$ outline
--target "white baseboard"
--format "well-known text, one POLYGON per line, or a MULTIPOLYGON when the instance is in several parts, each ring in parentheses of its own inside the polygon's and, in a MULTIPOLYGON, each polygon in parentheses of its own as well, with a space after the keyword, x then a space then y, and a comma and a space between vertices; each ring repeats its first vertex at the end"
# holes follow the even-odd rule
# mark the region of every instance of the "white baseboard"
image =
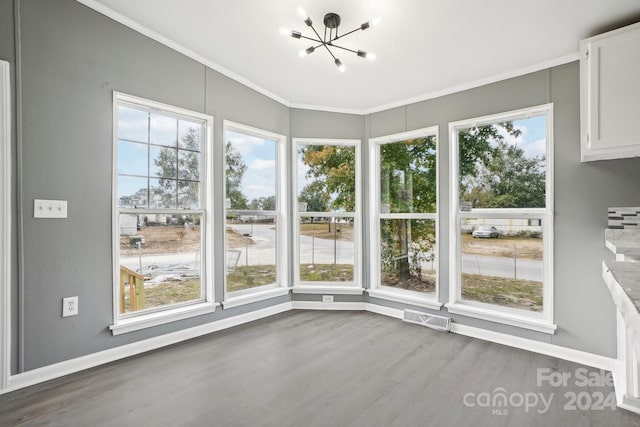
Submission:
POLYGON ((291 301, 263 309, 223 319, 210 323, 171 333, 83 356, 21 373, 10 377, 8 388, 0 390, 0 395, 9 392, 77 372, 97 366, 153 350, 218 331, 229 328, 291 310, 292 306, 291 301))
POLYGON ((519 337, 451 322, 451 332, 504 345, 558 358, 592 367, 609 371, 613 371, 615 367, 615 359, 548 343, 519 337))
MULTIPOLYGON (((362 302, 343 302, 325 303, 317 301, 292 301, 202 325, 87 355, 11 376, 8 388, 0 390, 0 395, 9 392, 83 370, 173 344, 294 309, 315 310, 344 310, 367 311, 402 320, 404 314, 403 310, 362 302)), ((616 373, 616 360, 614 359, 564 347, 455 323, 451 323, 451 332, 554 357, 616 373)))
POLYGON ((317 301, 292 301, 293 309, 316 310, 348 310, 365 311, 365 302, 338 302, 328 303, 317 301))
MULTIPOLYGON (((492 331, 452 322, 451 325, 451 332, 508 346, 554 357, 588 366, 613 372, 615 368, 616 359, 611 358, 547 343, 492 331)), ((366 310, 398 319, 403 319, 403 310, 390 308, 372 304, 366 304, 366 310)))

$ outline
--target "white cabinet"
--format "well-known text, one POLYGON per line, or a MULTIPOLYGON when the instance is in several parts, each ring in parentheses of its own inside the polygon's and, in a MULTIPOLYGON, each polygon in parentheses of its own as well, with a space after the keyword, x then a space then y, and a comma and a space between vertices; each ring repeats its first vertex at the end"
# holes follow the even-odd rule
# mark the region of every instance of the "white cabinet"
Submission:
POLYGON ((640 22, 620 29, 586 39, 580 42, 581 126, 581 160, 586 161, 633 157, 640 156, 640 22))

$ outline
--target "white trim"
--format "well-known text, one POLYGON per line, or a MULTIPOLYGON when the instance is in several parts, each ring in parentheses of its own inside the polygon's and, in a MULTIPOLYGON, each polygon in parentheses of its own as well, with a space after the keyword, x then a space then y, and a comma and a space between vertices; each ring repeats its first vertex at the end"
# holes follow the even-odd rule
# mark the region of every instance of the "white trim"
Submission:
POLYGON ((213 134, 214 116, 124 93, 113 91, 113 121, 112 195, 112 228, 113 282, 112 299, 113 325, 109 326, 114 335, 154 326, 214 311, 216 307, 213 282, 214 274, 213 253, 214 228, 213 219, 213 198, 210 194, 213 181, 213 134), (199 209, 182 210, 174 209, 139 209, 134 212, 142 214, 148 211, 173 213, 186 212, 199 212, 201 217, 201 300, 193 304, 177 306, 173 305, 162 307, 151 313, 130 313, 126 316, 121 316, 119 310, 119 282, 120 274, 119 261, 120 257, 119 240, 119 213, 127 213, 130 209, 119 209, 118 204, 118 130, 119 106, 122 105, 149 111, 156 110, 161 113, 171 116, 201 120, 204 131, 201 147, 201 165, 203 178, 200 182, 200 194, 203 206, 199 209))
POLYGON ((365 307, 366 307, 364 302, 340 302, 326 303, 318 301, 292 301, 292 309, 297 310, 328 310, 335 311, 333 310, 356 311, 365 311, 365 307))
POLYGON ((11 265, 12 259, 11 240, 11 228, 12 212, 11 197, 12 193, 11 176, 12 171, 11 136, 10 66, 8 62, 0 60, 0 255, 0 304, 0 391, 8 386, 11 373, 11 265))
POLYGON ((148 37, 153 40, 166 46, 262 94, 290 108, 342 113, 358 115, 366 115, 444 96, 528 74, 579 60, 579 52, 575 52, 514 70, 497 74, 484 78, 392 102, 368 108, 347 108, 331 106, 324 106, 292 102, 276 94, 219 64, 214 62, 176 42, 119 13, 95 0, 76 0, 80 3, 148 37))
POLYGON ((386 135, 369 139, 370 154, 369 159, 369 225, 370 245, 369 249, 370 261, 370 276, 371 288, 368 292, 370 296, 435 309, 441 309, 440 296, 439 275, 440 267, 440 231, 439 227, 440 197, 440 154, 439 127, 436 125, 399 133, 386 135), (390 213, 384 214, 380 213, 380 147, 385 144, 404 141, 416 138, 425 138, 435 136, 436 150, 436 157, 435 161, 436 169, 436 211, 425 213, 390 213), (387 287, 381 285, 380 272, 380 219, 426 219, 433 220, 436 233, 436 245, 435 257, 437 265, 436 274, 435 295, 426 294, 387 287))
POLYGON ((290 288, 278 287, 240 295, 229 294, 232 296, 223 301, 222 305, 224 309, 227 309, 243 305, 261 301, 289 294, 290 288))
POLYGON ((154 31, 132 19, 121 14, 95 0, 77 0, 77 1, 94 10, 155 41, 198 62, 243 85, 288 107, 291 106, 290 102, 274 93, 254 83, 242 76, 210 60, 190 49, 154 31))
POLYGON ((167 309, 150 313, 137 315, 125 318, 120 318, 117 323, 108 326, 114 336, 147 328, 161 325, 189 318, 214 312, 219 303, 206 302, 204 303, 193 304, 181 307, 167 309))
MULTIPOLYGON (((360 114, 366 115, 412 104, 453 94, 510 79, 570 63, 579 60, 580 55, 578 51, 525 67, 489 76, 485 78, 472 81, 408 98, 362 110, 360 114)), ((290 106, 296 107, 295 102, 290 106)), ((320 110, 320 107, 315 108, 320 110)))
POLYGON ((616 360, 612 358, 561 346, 545 342, 528 339, 474 327, 452 322, 451 325, 451 332, 483 340, 549 356, 592 367, 609 371, 614 371, 616 360))
POLYGON ((223 319, 217 321, 155 337, 98 352, 28 371, 11 377, 9 387, 0 391, 0 394, 12 391, 104 364, 167 346, 260 319, 292 310, 291 302, 281 304, 223 319))
MULTIPOLYGON (((402 320, 405 311, 375 304, 359 302, 348 302, 326 303, 311 301, 292 301, 202 325, 178 331, 72 359, 32 370, 12 376, 7 387, 0 389, 0 395, 80 371, 191 339, 253 321, 296 309, 321 310, 345 310, 366 311, 402 320)), ((614 377, 619 371, 616 359, 533 340, 464 325, 452 323, 450 332, 508 346, 614 372, 614 377)))
POLYGON ((420 307, 423 307, 436 310, 440 310, 443 304, 436 299, 437 297, 427 294, 420 294, 414 291, 398 290, 392 288, 384 287, 380 289, 376 288, 368 289, 367 292, 369 297, 387 300, 420 307))
MULTIPOLYGON (((291 146, 291 164, 292 195, 291 199, 295 201, 292 212, 293 222, 293 290, 295 294, 298 289, 307 289, 312 290, 316 288, 329 289, 340 287, 347 289, 361 289, 362 267, 363 252, 362 247, 362 187, 361 166, 362 140, 358 139, 297 138, 293 138, 291 146), (355 163, 355 204, 354 211, 348 212, 329 212, 325 213, 303 212, 298 212, 298 147, 302 145, 330 145, 351 146, 355 147, 354 159, 355 163), (353 281, 348 282, 312 282, 300 280, 300 218, 303 216, 346 217, 354 217, 352 234, 354 249, 353 281)), ((306 292, 310 293, 322 293, 320 292, 306 292)))
POLYGON ((229 131, 272 141, 276 144, 276 169, 275 173, 276 179, 276 209, 272 211, 256 211, 237 209, 225 209, 223 243, 225 255, 225 269, 223 290, 224 306, 228 308, 257 301, 272 297, 266 296, 268 292, 273 293, 275 288, 277 295, 285 295, 290 290, 286 286, 288 279, 287 259, 289 251, 289 241, 287 234, 289 217, 287 161, 286 156, 286 148, 287 136, 227 120, 223 120, 223 176, 223 193, 226 200, 226 144, 227 138, 225 134, 229 131), (275 252, 276 274, 276 283, 268 284, 254 288, 231 292, 227 292, 226 255, 226 213, 231 211, 236 212, 243 212, 247 215, 259 214, 276 217, 276 243, 275 252))
MULTIPOLYGON (((545 355, 596 368, 615 372, 616 364, 616 359, 591 353, 573 349, 541 341, 533 340, 502 333, 465 325, 456 322, 452 322, 450 332, 503 345, 545 355)), ((404 315, 404 310, 380 306, 373 304, 367 303, 366 310, 379 314, 399 319, 403 319, 404 315)))
POLYGON ((334 284, 332 285, 298 285, 291 288, 292 292, 296 294, 321 294, 344 295, 361 295, 364 293, 365 289, 361 287, 353 286, 342 286, 334 284))
POLYGON ((404 311, 402 310, 392 308, 376 304, 369 303, 365 303, 365 309, 366 311, 386 316, 402 320, 404 317, 404 311))
POLYGON ((554 334, 557 327, 557 325, 549 323, 541 317, 537 318, 532 316, 522 315, 497 310, 492 307, 477 306, 469 304, 459 303, 450 303, 445 305, 449 313, 457 314, 503 324, 519 327, 549 334, 554 334))
POLYGON ((554 169, 553 142, 553 118, 554 114, 553 103, 550 103, 496 114, 462 120, 449 123, 449 152, 451 193, 449 210, 450 214, 450 228, 449 271, 453 273, 450 282, 448 307, 450 312, 502 323, 551 334, 555 332, 553 298, 553 243, 554 239, 553 190, 554 169), (459 201, 459 171, 458 132, 464 129, 507 121, 531 118, 538 116, 546 116, 546 145, 545 208, 529 209, 474 209, 470 212, 461 212, 458 205, 459 201), (460 219, 469 217, 484 218, 498 218, 521 217, 542 219, 543 233, 543 313, 536 313, 512 309, 496 305, 462 301, 460 280, 462 268, 462 257, 458 256, 461 250, 460 231, 460 219))

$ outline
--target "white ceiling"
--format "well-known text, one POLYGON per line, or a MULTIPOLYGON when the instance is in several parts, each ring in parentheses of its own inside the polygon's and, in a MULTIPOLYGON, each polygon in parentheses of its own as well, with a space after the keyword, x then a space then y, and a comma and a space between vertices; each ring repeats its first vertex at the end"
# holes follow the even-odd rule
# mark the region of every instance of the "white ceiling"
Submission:
POLYGON ((285 0, 78 0, 83 3, 136 29, 289 106, 364 113, 428 98, 578 59, 579 39, 640 20, 640 0, 285 0), (342 42, 346 47, 375 52, 379 60, 370 62, 348 52, 337 52, 346 67, 346 73, 340 73, 327 52, 320 49, 302 60, 297 53, 312 43, 281 36, 280 27, 298 30, 304 35, 313 36, 295 10, 299 5, 306 10, 320 33, 323 29, 322 18, 326 12, 337 12, 343 19, 339 30, 346 32, 373 18, 381 17, 381 25, 349 35, 342 42))

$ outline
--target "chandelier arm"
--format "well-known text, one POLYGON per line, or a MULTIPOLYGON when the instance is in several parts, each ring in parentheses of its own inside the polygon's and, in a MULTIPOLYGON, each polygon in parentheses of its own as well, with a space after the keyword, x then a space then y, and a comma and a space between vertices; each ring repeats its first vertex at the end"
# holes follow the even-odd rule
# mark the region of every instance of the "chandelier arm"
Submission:
POLYGON ((333 53, 329 48, 327 44, 328 43, 322 43, 322 47, 323 45, 332 57, 335 60, 333 61, 337 60, 336 56, 333 53))
POLYGON ((300 38, 316 42, 322 44, 327 44, 320 39, 317 39, 309 37, 302 35, 301 34, 300 38))
POLYGON ((318 38, 318 42, 319 41, 323 43, 325 42, 325 40, 321 38, 321 37, 313 25, 310 25, 311 28, 314 32, 318 38))
POLYGON ((331 39, 331 41, 334 41, 344 37, 355 32, 362 30, 359 26, 358 28, 352 30, 339 36, 337 34, 335 38, 331 39))
POLYGON ((341 49, 347 51, 357 54, 359 53, 355 50, 348 48, 344 47, 331 43, 330 46, 333 47, 341 49))

